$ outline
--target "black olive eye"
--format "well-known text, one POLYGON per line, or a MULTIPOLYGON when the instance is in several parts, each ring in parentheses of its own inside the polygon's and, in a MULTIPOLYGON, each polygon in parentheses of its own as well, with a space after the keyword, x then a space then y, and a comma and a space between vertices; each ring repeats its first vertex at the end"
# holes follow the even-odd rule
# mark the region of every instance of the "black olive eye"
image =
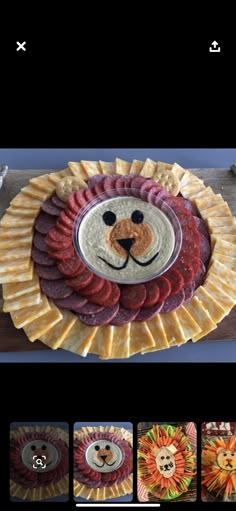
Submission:
POLYGON ((144 216, 142 212, 138 210, 136 210, 132 213, 131 218, 132 222, 138 224, 143 222, 144 216))
POLYGON ((164 460, 164 456, 161 456, 161 459, 164 460))
POLYGON ((105 224, 111 226, 115 224, 116 220, 116 215, 111 211, 106 211, 103 215, 103 220, 105 224))
POLYGON ((228 454, 224 453, 223 456, 226 457, 227 455, 228 454))
POLYGON ((46 446, 44 445, 42 445, 41 449, 44 450, 46 450, 46 446))
POLYGON ((108 445, 106 445, 105 449, 108 450, 110 450, 110 446, 108 445))
POLYGON ((34 445, 32 445, 31 448, 32 451, 35 451, 36 450, 36 446, 34 445))
POLYGON ((231 453, 231 456, 234 456, 235 454, 236 453, 231 453))
POLYGON ((100 448, 97 444, 95 447, 96 452, 97 451, 101 450, 100 449, 100 448))
POLYGON ((171 456, 166 456, 166 460, 167 458, 169 461, 170 457, 171 456))

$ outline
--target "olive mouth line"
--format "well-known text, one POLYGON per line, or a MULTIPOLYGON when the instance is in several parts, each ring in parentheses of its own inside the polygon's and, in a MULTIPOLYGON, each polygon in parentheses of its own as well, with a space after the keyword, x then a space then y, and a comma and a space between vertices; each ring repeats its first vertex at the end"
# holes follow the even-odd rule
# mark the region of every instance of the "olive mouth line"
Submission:
POLYGON ((127 265, 130 257, 137 265, 144 267, 149 266, 155 259, 159 254, 159 251, 147 261, 145 262, 141 262, 137 259, 129 252, 125 261, 123 265, 119 267, 114 265, 111 263, 110 263, 103 258, 99 256, 97 257, 104 262, 111 268, 116 270, 120 270, 124 269, 127 265))
POLYGON ((114 465, 116 462, 115 460, 114 462, 110 464, 108 463, 104 460, 104 461, 103 465, 99 465, 95 462, 93 462, 94 464, 95 465, 100 468, 102 468, 106 465, 110 467, 114 465))

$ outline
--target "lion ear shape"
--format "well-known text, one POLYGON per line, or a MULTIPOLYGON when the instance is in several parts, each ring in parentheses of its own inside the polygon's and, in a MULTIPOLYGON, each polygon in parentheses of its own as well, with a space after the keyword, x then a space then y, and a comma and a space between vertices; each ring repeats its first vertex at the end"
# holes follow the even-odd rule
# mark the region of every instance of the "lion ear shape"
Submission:
POLYGON ((160 448, 156 446, 155 446, 152 451, 153 456, 155 456, 155 457, 159 454, 160 450, 160 448))
POLYGON ((172 444, 166 448, 173 454, 175 454, 177 450, 177 448, 172 444))
POLYGON ((216 451, 216 452, 218 455, 220 451, 224 451, 225 449, 221 447, 218 447, 216 451))

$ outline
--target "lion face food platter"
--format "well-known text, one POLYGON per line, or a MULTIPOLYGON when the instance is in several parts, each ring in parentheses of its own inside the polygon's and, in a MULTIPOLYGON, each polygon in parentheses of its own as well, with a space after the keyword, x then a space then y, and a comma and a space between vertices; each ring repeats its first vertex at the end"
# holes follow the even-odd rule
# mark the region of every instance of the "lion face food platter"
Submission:
POLYGON ((191 339, 195 342, 211 332, 224 317, 228 315, 236 302, 235 241, 235 219, 223 198, 193 174, 176 164, 172 165, 147 159, 144 163, 137 160, 130 163, 117 159, 112 163, 83 161, 79 163, 70 162, 67 169, 33 178, 13 199, 0 222, 0 282, 3 288, 4 312, 9 312, 16 328, 23 328, 30 341, 40 340, 52 349, 62 348, 83 356, 93 352, 103 359, 127 358, 137 353, 145 353, 182 345, 191 339))

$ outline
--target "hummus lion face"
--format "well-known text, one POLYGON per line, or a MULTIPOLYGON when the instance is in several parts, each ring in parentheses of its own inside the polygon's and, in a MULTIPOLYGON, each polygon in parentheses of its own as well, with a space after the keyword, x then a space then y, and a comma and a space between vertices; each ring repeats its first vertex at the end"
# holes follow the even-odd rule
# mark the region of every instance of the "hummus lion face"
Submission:
POLYGON ((161 447, 156 457, 156 462, 157 468, 164 478, 169 478, 173 476, 175 472, 176 467, 175 462, 175 458, 174 456, 169 449, 165 447, 161 447))
POLYGON ((230 471, 236 469, 236 451, 223 449, 220 448, 217 453, 217 462, 220 468, 230 471))
POLYGON ((101 439, 90 444, 85 453, 86 460, 89 466, 94 470, 98 472, 106 473, 111 472, 117 469, 121 465, 122 461, 122 452, 118 445, 108 440, 103 440, 101 439))
POLYGON ((175 240, 173 227, 165 214, 153 205, 137 198, 126 196, 107 199, 91 208, 85 215, 81 222, 77 235, 82 256, 93 271, 103 275, 107 279, 122 283, 133 280, 139 283, 159 271, 168 261, 173 253, 175 240))
POLYGON ((54 445, 47 441, 41 440, 33 440, 26 444, 23 449, 21 455, 22 461, 25 466, 30 470, 36 472, 47 472, 55 468, 58 464, 60 460, 59 452, 54 445))

